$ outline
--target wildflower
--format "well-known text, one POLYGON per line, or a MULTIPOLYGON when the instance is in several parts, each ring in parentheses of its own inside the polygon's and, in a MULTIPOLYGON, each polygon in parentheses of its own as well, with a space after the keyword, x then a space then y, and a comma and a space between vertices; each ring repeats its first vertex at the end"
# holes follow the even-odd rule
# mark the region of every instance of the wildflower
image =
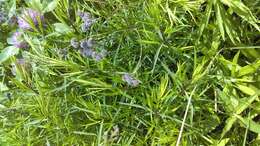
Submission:
POLYGON ((107 51, 105 50, 100 51, 102 52, 93 52, 92 57, 94 60, 99 61, 105 58, 107 54, 107 51))
POLYGON ((79 16, 84 22, 89 21, 90 21, 91 17, 89 13, 80 11, 78 11, 78 14, 79 16))
POLYGON ((95 60, 98 61, 102 60, 106 55, 107 54, 106 52, 108 51, 103 50, 100 52, 95 51, 92 49, 93 45, 93 41, 90 37, 90 39, 85 39, 80 41, 80 45, 81 49, 80 50, 81 55, 85 56, 86 57, 90 57, 95 60))
POLYGON ((72 38, 70 42, 72 47, 75 48, 75 49, 79 47, 79 43, 76 38, 72 38))
POLYGON ((122 80, 125 82, 130 86, 135 87, 139 85, 140 81, 132 77, 130 74, 127 73, 122 76, 122 80))
POLYGON ((99 61, 103 59, 103 57, 100 53, 96 52, 93 52, 92 54, 92 58, 97 61, 99 61))
POLYGON ((83 20, 83 24, 81 26, 81 30, 84 32, 86 32, 91 26, 95 21, 96 20, 92 19, 89 13, 79 11, 78 13, 79 17, 83 20))
POLYGON ((28 44, 24 41, 22 37, 22 33, 17 31, 17 32, 14 33, 11 38, 11 44, 18 48, 27 48, 28 46, 28 44))
POLYGON ((91 49, 93 45, 93 41, 90 37, 90 39, 87 39, 81 40, 80 45, 81 48, 86 49, 91 49))
POLYGON ((95 52, 91 49, 81 49, 80 52, 82 56, 87 57, 92 57, 92 54, 95 52))
POLYGON ((31 30, 32 28, 30 24, 33 23, 34 26, 37 27, 38 27, 41 22, 43 22, 44 18, 43 15, 39 14, 41 13, 37 11, 32 9, 26 9, 26 11, 25 9, 23 13, 18 19, 18 24, 21 29, 27 30, 31 30))

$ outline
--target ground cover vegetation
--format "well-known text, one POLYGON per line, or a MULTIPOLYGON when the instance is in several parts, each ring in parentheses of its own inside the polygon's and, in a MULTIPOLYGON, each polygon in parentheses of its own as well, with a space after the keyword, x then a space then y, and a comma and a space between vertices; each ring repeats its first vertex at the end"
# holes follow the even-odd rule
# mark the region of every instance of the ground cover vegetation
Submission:
POLYGON ((0 111, 0 146, 9 146, 25 145, 32 146, 102 145, 165 146, 171 145, 182 146, 193 146, 204 145, 219 146, 232 145, 237 146, 260 145, 260 49, 260 0, 255 0, 0 0, 0 111))

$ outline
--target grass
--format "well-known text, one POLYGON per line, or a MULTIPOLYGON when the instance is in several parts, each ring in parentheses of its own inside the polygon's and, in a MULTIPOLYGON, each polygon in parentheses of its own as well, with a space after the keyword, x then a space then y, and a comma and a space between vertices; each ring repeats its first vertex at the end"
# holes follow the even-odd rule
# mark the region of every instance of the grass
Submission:
POLYGON ((204 145, 220 146, 229 145, 260 145, 260 104, 259 100, 260 88, 260 72, 259 11, 260 1, 250 0, 245 1, 233 0, 104 0, 50 0, 46 1, 34 0, 2 0, 3 13, 8 13, 6 22, 2 22, 0 28, 0 65, 1 69, 0 98, 0 145, 6 146, 19 145, 81 145, 141 145, 185 145, 189 146, 204 145), (7 20, 15 16, 20 16, 24 8, 31 8, 44 14, 44 21, 35 26, 31 19, 30 24, 33 30, 23 30, 15 24, 8 24, 7 20), (108 55, 100 61, 81 55, 79 48, 73 48, 70 43, 72 37, 80 40, 91 37, 95 42, 93 49, 97 52, 107 51, 108 55), (16 48, 6 40, 17 30, 23 33, 22 37, 28 44, 28 49, 16 48), (81 27, 83 21, 78 15, 78 10, 90 13, 96 21, 86 32, 82 32, 81 27), (133 80, 141 81, 137 86, 128 85, 122 78, 126 74, 132 75, 133 80), (22 58, 26 63, 18 62, 22 58))

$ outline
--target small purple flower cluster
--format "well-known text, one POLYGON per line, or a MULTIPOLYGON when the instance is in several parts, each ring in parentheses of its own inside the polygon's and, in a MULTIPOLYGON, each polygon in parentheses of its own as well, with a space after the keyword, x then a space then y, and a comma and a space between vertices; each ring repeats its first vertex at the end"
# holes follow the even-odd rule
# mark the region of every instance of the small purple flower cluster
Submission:
POLYGON ((13 33, 13 35, 12 35, 10 43, 14 46, 18 48, 19 48, 23 49, 28 47, 28 45, 24 40, 21 32, 17 31, 18 32, 13 33))
POLYGON ((83 25, 82 23, 81 28, 82 32, 86 32, 92 25, 95 21, 96 20, 92 19, 90 14, 86 12, 83 12, 79 11, 78 13, 79 17, 83 20, 83 25))
POLYGON ((78 47, 80 47, 80 51, 79 49, 81 55, 85 57, 89 57, 97 61, 99 61, 105 58, 107 54, 107 51, 105 50, 100 51, 102 52, 98 52, 92 49, 93 47, 93 41, 90 37, 90 39, 84 39, 79 42, 78 42, 76 38, 72 38, 71 41, 71 46, 76 49, 78 49, 78 47))
POLYGON ((44 16, 40 14, 41 13, 37 11, 32 9, 25 9, 20 17, 18 17, 18 24, 21 29, 26 30, 32 30, 32 26, 30 25, 34 25, 35 27, 39 27, 39 26, 44 20, 44 16))
POLYGON ((128 73, 126 73, 122 76, 122 80, 128 84, 129 86, 136 87, 140 84, 140 81, 136 79, 128 73))

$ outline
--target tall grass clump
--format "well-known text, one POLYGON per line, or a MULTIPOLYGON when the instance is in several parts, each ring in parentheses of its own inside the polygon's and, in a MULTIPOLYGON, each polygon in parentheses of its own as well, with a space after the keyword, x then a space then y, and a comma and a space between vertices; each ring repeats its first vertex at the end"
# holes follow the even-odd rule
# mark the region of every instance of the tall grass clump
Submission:
POLYGON ((232 145, 255 146, 260 145, 260 37, 259 15, 260 1, 256 0, 99 0, 0 0, 0 108, 0 145, 7 146, 27 145, 38 146, 44 145, 49 146, 71 145, 138 146, 167 146, 171 145, 182 146, 195 146, 200 145, 219 146, 232 145))

